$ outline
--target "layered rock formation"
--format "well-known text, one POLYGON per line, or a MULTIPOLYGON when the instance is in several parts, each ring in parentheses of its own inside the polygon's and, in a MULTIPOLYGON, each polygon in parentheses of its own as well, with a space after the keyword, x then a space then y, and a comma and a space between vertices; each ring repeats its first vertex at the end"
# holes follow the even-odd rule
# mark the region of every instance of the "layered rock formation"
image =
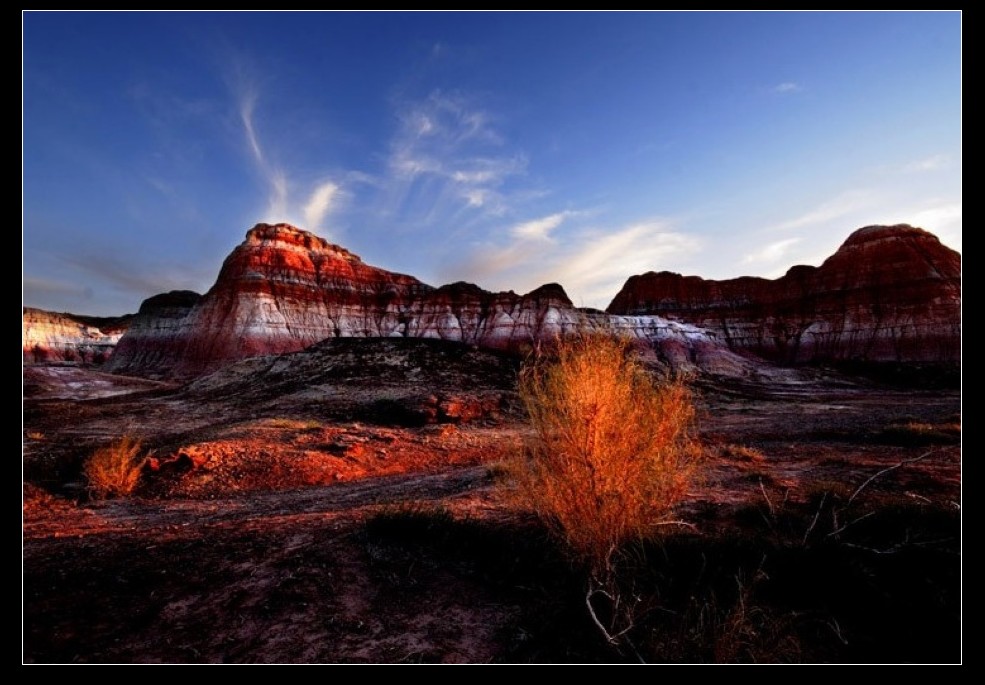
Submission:
POLYGON ((100 364, 109 359, 117 343, 127 328, 130 320, 129 316, 110 318, 88 317, 24 307, 22 319, 22 342, 23 362, 28 364, 67 363, 100 364))
POLYGON ((132 318, 128 331, 119 342, 107 370, 116 373, 130 373, 140 375, 143 368, 149 370, 151 376, 163 375, 153 370, 172 367, 176 350, 184 348, 186 331, 185 322, 193 307, 201 300, 202 296, 192 291, 172 291, 151 297, 143 302, 137 314, 132 318))
POLYGON ((111 371, 156 377, 190 377, 209 372, 229 362, 247 357, 296 351, 329 337, 394 337, 435 338, 472 344, 485 349, 521 351, 531 345, 577 330, 613 327, 642 339, 664 360, 679 368, 693 366, 724 373, 738 372, 749 365, 702 329, 654 316, 614 316, 575 309, 560 286, 551 283, 523 296, 512 292, 491 293, 464 282, 434 288, 409 276, 366 265, 357 256, 314 235, 285 224, 257 224, 226 260, 213 288, 183 314, 177 308, 161 322, 146 302, 130 334, 124 337, 110 365, 111 371))
POLYGON ((819 267, 795 266, 777 280, 748 277, 719 281, 667 272, 648 273, 630 278, 606 310, 613 314, 652 314, 688 322, 717 333, 733 350, 746 350, 785 363, 824 361, 907 362, 960 362, 961 255, 943 245, 932 233, 906 225, 864 227, 854 232, 836 252, 819 267))

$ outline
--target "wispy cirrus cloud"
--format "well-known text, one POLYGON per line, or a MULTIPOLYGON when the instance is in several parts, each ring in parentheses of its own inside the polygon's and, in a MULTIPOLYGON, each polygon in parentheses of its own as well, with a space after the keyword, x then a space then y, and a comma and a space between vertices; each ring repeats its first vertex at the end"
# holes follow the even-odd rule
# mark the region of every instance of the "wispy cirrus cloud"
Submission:
POLYGON ((252 86, 245 86, 239 96, 239 117, 243 126, 249 148, 255 161, 261 165, 265 164, 264 154, 255 128, 254 118, 258 95, 257 91, 252 86))
POLYGON ((252 161, 267 189, 267 202, 261 218, 269 222, 280 222, 285 221, 316 232, 324 228, 325 219, 337 205, 344 192, 340 184, 334 180, 323 180, 313 185, 296 181, 299 173, 292 174, 276 161, 277 155, 266 149, 263 142, 259 108, 261 101, 261 91, 242 64, 238 64, 227 80, 235 98, 238 118, 247 155, 252 161))
POLYGON ((93 288, 74 283, 61 280, 29 276, 25 276, 22 281, 25 301, 34 300, 41 300, 49 296, 68 296, 81 299, 91 299, 93 295, 93 288))
POLYGON ((201 266, 194 268, 176 268, 172 265, 137 263, 125 256, 103 253, 82 252, 61 256, 61 262, 121 291, 145 297, 169 290, 194 288, 203 292, 215 275, 211 266, 201 266))
POLYGON ((493 125, 494 117, 463 95, 434 91, 418 101, 403 102, 398 105, 398 128, 391 142, 387 166, 387 197, 383 207, 386 212, 413 220, 433 221, 458 216, 465 210, 489 217, 501 215, 508 209, 503 187, 509 180, 525 174, 528 158, 518 150, 509 150, 493 125))

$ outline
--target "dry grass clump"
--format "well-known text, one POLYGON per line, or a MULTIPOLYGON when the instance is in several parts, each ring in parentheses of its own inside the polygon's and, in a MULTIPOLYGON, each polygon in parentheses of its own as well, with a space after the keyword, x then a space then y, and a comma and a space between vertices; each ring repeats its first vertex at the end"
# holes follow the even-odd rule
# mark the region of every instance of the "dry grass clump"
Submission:
POLYGON ((611 554, 625 542, 651 534, 656 526, 668 523, 675 506, 683 499, 694 474, 697 452, 689 435, 695 413, 688 388, 676 381, 657 386, 627 342, 611 336, 591 335, 560 340, 553 354, 530 361, 521 371, 520 393, 535 430, 535 436, 509 466, 521 497, 595 574, 607 568, 611 554))
POLYGON ((759 449, 740 444, 729 443, 717 446, 715 450, 720 457, 741 462, 747 462, 759 464, 767 461, 766 455, 759 449))
POLYGON ((129 496, 134 491, 140 479, 143 466, 147 458, 141 458, 142 444, 139 439, 127 435, 112 443, 96 450, 84 465, 84 473, 90 492, 98 498, 129 496))

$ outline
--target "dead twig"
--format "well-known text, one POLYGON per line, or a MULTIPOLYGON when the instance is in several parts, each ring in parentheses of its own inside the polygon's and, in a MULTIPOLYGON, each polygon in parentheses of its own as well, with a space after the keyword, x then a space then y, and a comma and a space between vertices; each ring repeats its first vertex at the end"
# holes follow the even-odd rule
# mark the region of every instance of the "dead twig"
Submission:
POLYGON ((847 501, 846 505, 850 505, 855 498, 861 493, 863 489, 880 476, 906 465, 920 461, 930 456, 940 450, 930 450, 917 457, 902 460, 898 463, 879 471, 871 476, 856 489, 847 501))
POLYGON ((760 489, 769 509, 770 515, 775 518, 775 510, 773 504, 768 495, 765 489, 763 481, 760 476, 759 483, 760 489))
POLYGON ((809 536, 816 525, 827 497, 828 493, 826 491, 822 496, 822 497, 817 510, 810 525, 806 531, 803 538, 802 545, 806 545, 809 536))
POLYGON ((877 513, 873 511, 865 514, 834 530, 826 535, 826 537, 830 537, 835 536, 846 530, 849 527, 877 513))

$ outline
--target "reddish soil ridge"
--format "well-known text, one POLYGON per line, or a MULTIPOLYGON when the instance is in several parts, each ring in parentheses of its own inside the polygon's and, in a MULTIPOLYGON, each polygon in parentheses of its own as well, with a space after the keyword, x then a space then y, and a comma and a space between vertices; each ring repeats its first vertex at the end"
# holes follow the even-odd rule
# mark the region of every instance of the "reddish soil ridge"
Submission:
POLYGON ((937 237, 922 229, 903 224, 891 226, 868 226, 853 232, 836 253, 819 267, 795 266, 777 280, 749 277, 718 281, 668 272, 650 272, 630 278, 606 310, 612 314, 653 314, 690 323, 717 333, 733 350, 746 350, 785 363, 842 360, 885 362, 960 362, 961 254, 941 244, 937 237))

